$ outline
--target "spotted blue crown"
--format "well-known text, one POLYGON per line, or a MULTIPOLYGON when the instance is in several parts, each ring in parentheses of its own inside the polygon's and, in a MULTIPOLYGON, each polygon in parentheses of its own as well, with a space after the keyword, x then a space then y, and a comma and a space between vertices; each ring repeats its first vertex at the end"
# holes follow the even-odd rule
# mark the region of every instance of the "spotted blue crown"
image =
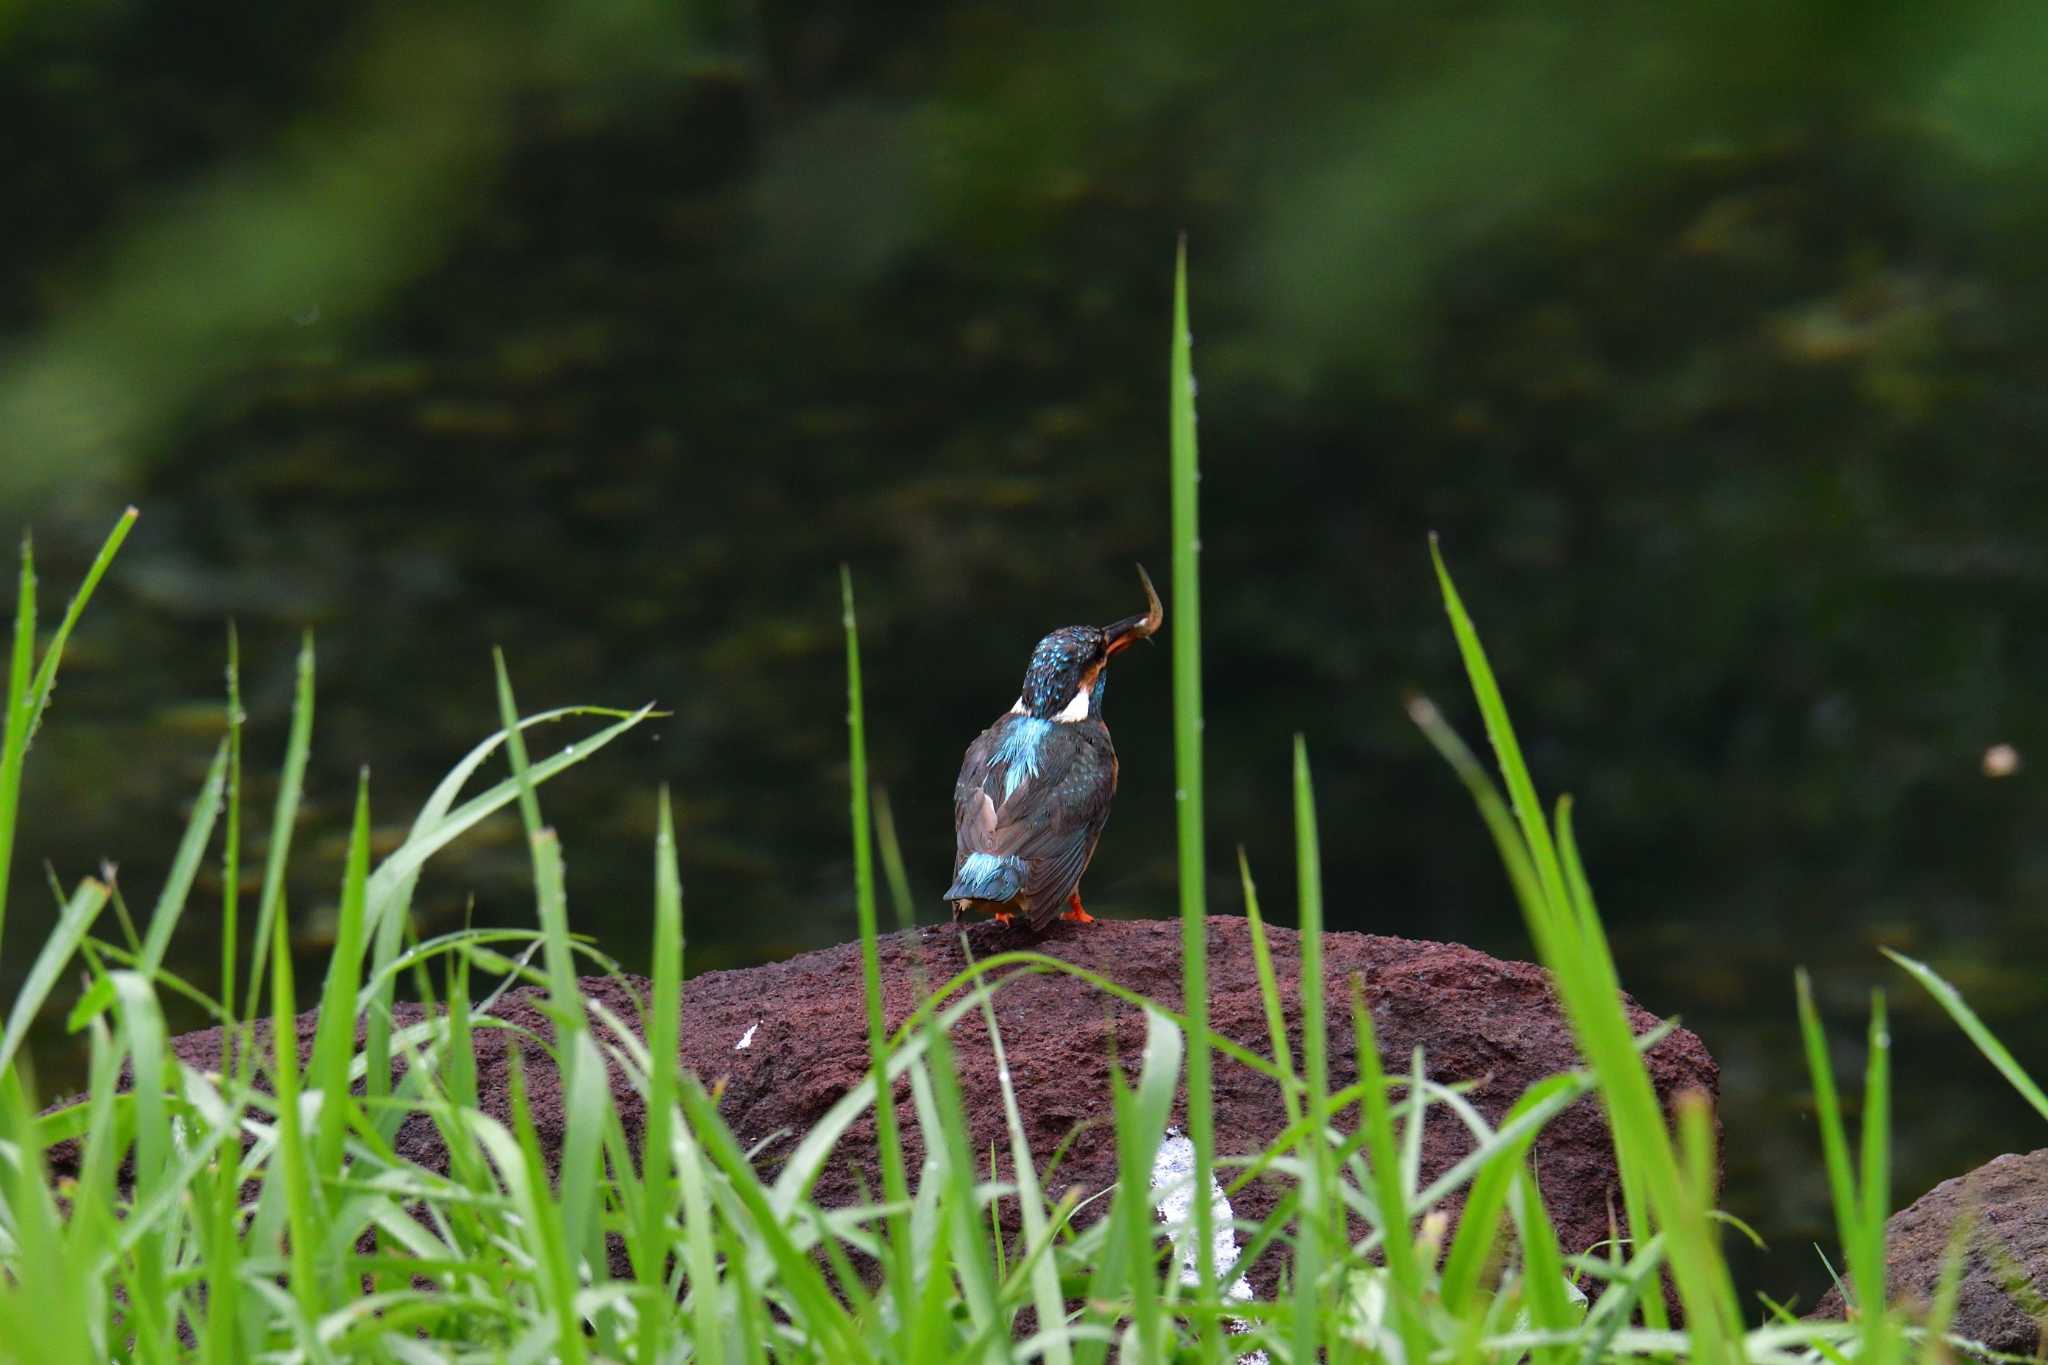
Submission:
POLYGON ((1105 638, 1103 630, 1088 626, 1070 626, 1053 632, 1042 639, 1034 649, 1024 680, 1021 699, 1028 715, 1042 719, 1055 715, 1071 700, 1085 671, 1104 656, 1105 638))

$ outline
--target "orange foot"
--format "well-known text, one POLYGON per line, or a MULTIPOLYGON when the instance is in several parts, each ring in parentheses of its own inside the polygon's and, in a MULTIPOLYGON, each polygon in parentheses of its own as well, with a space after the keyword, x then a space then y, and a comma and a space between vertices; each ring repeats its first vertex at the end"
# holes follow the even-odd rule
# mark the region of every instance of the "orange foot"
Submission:
POLYGON ((1063 920, 1078 923, 1093 923, 1095 918, 1084 909, 1077 888, 1068 897, 1068 909, 1059 916, 1063 920))
POLYGON ((1003 910, 998 910, 993 913, 994 921, 1005 928, 1009 927, 1014 917, 1014 912, 1003 910))

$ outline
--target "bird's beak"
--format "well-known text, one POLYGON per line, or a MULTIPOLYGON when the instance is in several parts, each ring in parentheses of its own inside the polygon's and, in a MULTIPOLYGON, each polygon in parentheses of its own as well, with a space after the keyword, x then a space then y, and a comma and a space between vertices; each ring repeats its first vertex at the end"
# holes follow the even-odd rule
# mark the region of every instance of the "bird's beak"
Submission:
POLYGON ((1150 579, 1143 567, 1139 565, 1137 570, 1148 601, 1148 608, 1145 613, 1120 620, 1104 628, 1106 643, 1105 657, 1112 656, 1135 641, 1149 638, 1157 632, 1163 623, 1163 607, 1150 579))

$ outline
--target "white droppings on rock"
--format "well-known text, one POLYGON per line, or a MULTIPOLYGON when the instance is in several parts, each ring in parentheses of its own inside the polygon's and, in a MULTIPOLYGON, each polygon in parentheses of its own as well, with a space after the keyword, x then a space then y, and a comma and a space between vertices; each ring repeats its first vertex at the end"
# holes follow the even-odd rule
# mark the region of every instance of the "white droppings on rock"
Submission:
POLYGON ((744 1050, 750 1047, 759 1027, 758 1020, 748 1027, 735 1045, 734 1051, 744 1050))
MULTIPOLYGON (((1179 1264, 1182 1285, 1199 1286, 1201 1276, 1193 1219, 1194 1199, 1195 1147, 1177 1128, 1169 1128, 1154 1158, 1150 1177, 1155 1209, 1169 1231, 1179 1264)), ((1212 1172, 1208 1192, 1211 1220, 1210 1262, 1219 1281, 1237 1261, 1238 1252, 1232 1207, 1212 1172)), ((1247 1276, 1241 1275, 1224 1289, 1225 1300, 1247 1304, 1253 1298, 1252 1287, 1247 1276)), ((1268 1365, 1264 1351, 1253 1351, 1239 1357, 1239 1365, 1268 1365)), ((1247 1330, 1243 1322, 1232 1322, 1233 1331, 1247 1330)))

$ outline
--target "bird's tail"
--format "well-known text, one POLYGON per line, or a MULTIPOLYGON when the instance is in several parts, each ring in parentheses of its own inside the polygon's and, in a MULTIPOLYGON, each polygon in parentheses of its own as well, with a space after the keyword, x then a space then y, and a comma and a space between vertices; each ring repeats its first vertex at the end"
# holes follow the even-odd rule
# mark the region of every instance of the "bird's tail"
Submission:
POLYGON ((948 901, 975 900, 1005 903, 1015 898, 1023 884, 1025 869, 1022 859, 1006 854, 972 853, 961 862, 953 882, 942 898, 948 901))

